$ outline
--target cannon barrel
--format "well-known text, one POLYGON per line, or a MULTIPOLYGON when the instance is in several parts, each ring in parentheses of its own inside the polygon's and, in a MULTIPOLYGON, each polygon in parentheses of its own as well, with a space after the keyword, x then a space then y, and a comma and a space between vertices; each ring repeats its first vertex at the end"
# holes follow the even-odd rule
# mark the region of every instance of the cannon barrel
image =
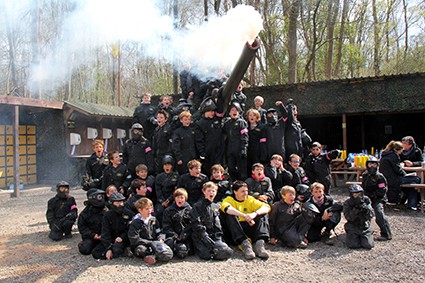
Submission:
POLYGON ((259 47, 259 43, 257 39, 255 39, 252 44, 246 43, 243 50, 228 79, 225 84, 222 92, 222 96, 224 101, 224 110, 226 110, 231 100, 231 96, 235 91, 241 80, 242 80, 245 73, 256 53, 259 47))

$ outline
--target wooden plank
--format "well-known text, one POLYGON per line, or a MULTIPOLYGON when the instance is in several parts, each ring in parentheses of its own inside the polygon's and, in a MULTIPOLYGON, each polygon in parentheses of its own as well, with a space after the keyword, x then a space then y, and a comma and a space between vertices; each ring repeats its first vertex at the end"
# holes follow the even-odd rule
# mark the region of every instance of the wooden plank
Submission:
POLYGON ((53 101, 49 101, 36 99, 19 97, 13 96, 0 96, 0 104, 5 104, 19 106, 24 106, 37 107, 55 109, 63 109, 63 102, 53 101))

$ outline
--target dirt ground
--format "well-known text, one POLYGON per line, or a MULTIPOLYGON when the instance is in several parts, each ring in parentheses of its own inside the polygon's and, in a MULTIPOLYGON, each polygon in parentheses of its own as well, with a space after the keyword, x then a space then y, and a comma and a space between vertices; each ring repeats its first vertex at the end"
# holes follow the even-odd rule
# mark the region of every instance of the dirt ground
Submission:
MULTIPOLYGON (((0 192, 0 282, 186 282, 306 282, 425 282, 425 214, 392 208, 386 209, 393 232, 393 240, 386 242, 375 242, 375 247, 371 250, 351 250, 344 246, 345 237, 342 222, 337 228, 338 237, 334 246, 328 246, 323 243, 312 243, 304 251, 273 246, 267 246, 271 257, 266 261, 258 260, 246 261, 239 250, 235 249, 233 258, 223 262, 201 260, 194 255, 184 260, 174 259, 170 263, 148 266, 141 259, 131 258, 122 258, 109 261, 98 261, 89 256, 81 256, 77 249, 77 243, 81 240, 75 225, 73 232, 73 238, 54 243, 47 237, 48 228, 45 216, 47 200, 55 194, 49 186, 23 190, 19 198, 10 198, 10 192, 0 192)), ((84 208, 85 191, 76 189, 70 192, 75 197, 80 211, 84 208)), ((343 201, 347 198, 347 188, 339 187, 333 190, 335 199, 343 201)), ((378 227, 373 222, 377 236, 378 227)))

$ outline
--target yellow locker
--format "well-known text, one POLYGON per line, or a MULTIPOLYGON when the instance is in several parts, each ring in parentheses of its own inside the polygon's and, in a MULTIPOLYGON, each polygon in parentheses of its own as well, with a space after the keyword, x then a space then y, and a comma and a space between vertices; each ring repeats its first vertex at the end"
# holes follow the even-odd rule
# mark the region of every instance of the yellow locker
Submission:
POLYGON ((0 145, 5 145, 5 137, 6 136, 2 135, 0 137, 0 145))
POLYGON ((27 127, 28 126, 23 125, 19 125, 19 135, 25 135, 27 130, 26 131, 27 127))
POLYGON ((37 181, 37 177, 34 173, 34 175, 27 175, 27 183, 30 184, 35 184, 37 181))
POLYGON ((4 135, 5 133, 5 125, 0 125, 0 135, 4 135))
POLYGON ((5 167, 0 167, 0 178, 5 177, 5 167))
MULTIPOLYGON (((5 157, 4 156, 0 156, 0 167, 2 167, 6 166, 5 165, 5 157)), ((0 169, 1 170, 3 169, 0 168, 0 169)))
POLYGON ((14 168, 12 167, 7 167, 6 170, 6 176, 9 177, 13 177, 14 175, 14 168))
POLYGON ((27 163, 27 156, 25 155, 20 155, 19 158, 19 164, 22 165, 26 165, 27 163))
POLYGON ((6 166, 7 166, 9 167, 14 165, 14 160, 13 156, 7 156, 6 159, 6 166))
POLYGON ((19 147, 19 154, 21 155, 25 155, 27 152, 27 147, 24 145, 20 146, 19 147))
POLYGON ((37 170, 36 172, 36 165, 28 165, 27 168, 27 174, 36 174, 37 170))
POLYGON ((18 167, 20 168, 19 171, 21 178, 22 176, 27 174, 27 166, 25 165, 18 167))
POLYGON ((36 126, 32 125, 28 126, 27 127, 27 134, 30 135, 35 135, 36 133, 36 126))
POLYGON ((36 139, 35 135, 31 135, 27 136, 27 144, 36 144, 36 139))
POLYGON ((1 145, 0 146, 0 156, 4 156, 5 154, 5 147, 1 145))
POLYGON ((14 139, 13 135, 6 135, 6 145, 14 145, 14 139))
POLYGON ((13 135, 13 126, 11 125, 6 125, 6 134, 9 135, 13 135))
POLYGON ((20 177, 24 185, 25 183, 25 185, 28 184, 27 179, 27 175, 21 175, 20 177))
POLYGON ((0 178, 0 187, 1 189, 6 188, 6 179, 4 178, 0 178))
POLYGON ((22 135, 20 135, 19 138, 19 145, 26 145, 26 136, 22 135))
POLYGON ((27 155, 27 164, 36 164, 36 155, 27 155))
POLYGON ((6 146, 6 155, 13 155, 14 153, 14 147, 12 146, 6 146))
POLYGON ((27 154, 36 154, 36 146, 34 145, 29 145, 31 146, 27 146, 27 154))

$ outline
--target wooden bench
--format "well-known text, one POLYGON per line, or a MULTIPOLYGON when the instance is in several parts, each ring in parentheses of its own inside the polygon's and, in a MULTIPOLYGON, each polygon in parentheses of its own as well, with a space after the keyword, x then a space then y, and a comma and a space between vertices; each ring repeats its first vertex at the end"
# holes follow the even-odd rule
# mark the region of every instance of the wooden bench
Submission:
POLYGON ((420 194, 420 202, 421 212, 425 214, 424 209, 425 189, 425 184, 402 184, 401 187, 404 188, 413 188, 417 190, 420 194))
POLYGON ((342 170, 340 171, 331 171, 331 174, 334 187, 335 186, 337 186, 337 178, 335 178, 339 175, 343 175, 344 177, 344 181, 351 180, 355 180, 357 177, 357 171, 350 171, 342 170))

